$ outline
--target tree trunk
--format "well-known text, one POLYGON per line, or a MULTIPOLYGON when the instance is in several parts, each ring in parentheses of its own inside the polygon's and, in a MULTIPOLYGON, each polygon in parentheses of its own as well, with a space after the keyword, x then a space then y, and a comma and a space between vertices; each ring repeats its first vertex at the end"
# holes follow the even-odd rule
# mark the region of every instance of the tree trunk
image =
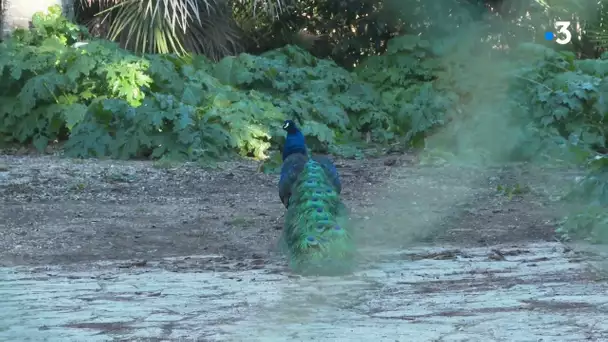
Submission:
POLYGON ((11 32, 14 28, 29 28, 33 14, 39 11, 46 11, 50 6, 59 5, 63 7, 65 12, 71 14, 73 6, 70 0, 29 0, 25 1, 21 0, 0 0, 0 38, 5 36, 11 32))

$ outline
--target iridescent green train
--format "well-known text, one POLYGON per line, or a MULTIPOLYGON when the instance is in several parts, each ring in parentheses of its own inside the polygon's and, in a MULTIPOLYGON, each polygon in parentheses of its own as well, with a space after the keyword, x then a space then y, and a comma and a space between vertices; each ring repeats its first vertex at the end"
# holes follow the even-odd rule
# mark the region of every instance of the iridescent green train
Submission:
POLYGON ((328 159, 321 157, 309 158, 305 155, 295 154, 290 156, 284 161, 283 170, 286 174, 284 182, 291 184, 283 233, 283 244, 289 257, 290 266, 295 272, 303 274, 330 275, 339 275, 352 272, 354 267, 354 254, 355 250, 351 228, 349 230, 348 211, 340 197, 340 188, 339 181, 335 167, 328 159))

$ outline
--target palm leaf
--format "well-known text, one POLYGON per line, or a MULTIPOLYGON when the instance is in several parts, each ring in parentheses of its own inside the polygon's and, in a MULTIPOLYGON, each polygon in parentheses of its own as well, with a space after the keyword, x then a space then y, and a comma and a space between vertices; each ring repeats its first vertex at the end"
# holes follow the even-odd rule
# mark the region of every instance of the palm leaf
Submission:
POLYGON ((78 9, 81 17, 96 18, 87 21, 90 31, 112 40, 120 42, 122 46, 140 53, 169 53, 184 54, 188 52, 204 54, 215 61, 227 55, 232 55, 242 50, 241 38, 243 30, 236 24, 233 14, 241 10, 248 12, 247 17, 259 20, 275 20, 281 12, 285 10, 293 0, 235 0, 231 2, 220 0, 80 0, 78 9))
MULTIPOLYGON (((179 31, 183 34, 187 33, 190 25, 201 22, 201 8, 198 0, 125 0, 99 13, 101 15, 115 12, 107 37, 112 40, 119 40, 126 46, 131 48, 137 52, 169 53, 174 52, 180 54, 186 52, 179 35, 179 31)), ((209 15, 213 14, 209 3, 205 2, 209 15)))
POLYGON ((239 49, 238 34, 233 25, 228 7, 223 1, 213 0, 81 0, 78 9, 81 17, 95 17, 87 21, 90 31, 111 40, 118 41, 123 47, 128 48, 138 53, 174 53, 182 55, 189 52, 196 53, 204 53, 209 57, 216 60, 226 55, 235 53, 239 49))

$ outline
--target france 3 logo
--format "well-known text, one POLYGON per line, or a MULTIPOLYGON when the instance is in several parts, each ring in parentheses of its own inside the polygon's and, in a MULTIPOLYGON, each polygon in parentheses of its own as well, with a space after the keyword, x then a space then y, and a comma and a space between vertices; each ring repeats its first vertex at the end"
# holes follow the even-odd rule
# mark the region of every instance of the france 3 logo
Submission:
POLYGON ((571 21, 556 21, 555 24, 556 33, 550 32, 545 32, 545 38, 547 41, 551 41, 555 40, 556 44, 564 45, 569 44, 572 38, 572 34, 570 31, 571 21))

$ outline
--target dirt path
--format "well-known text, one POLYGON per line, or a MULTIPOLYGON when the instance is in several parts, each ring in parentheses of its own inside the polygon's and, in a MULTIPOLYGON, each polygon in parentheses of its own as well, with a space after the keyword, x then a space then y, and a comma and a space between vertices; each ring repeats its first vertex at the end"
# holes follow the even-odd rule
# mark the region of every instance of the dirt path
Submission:
POLYGON ((527 174, 528 168, 483 169, 443 166, 420 166, 409 156, 360 161, 338 162, 345 185, 344 197, 351 209, 361 246, 360 272, 346 278, 304 278, 290 274, 275 247, 282 221, 282 210, 276 191, 276 176, 257 173, 255 163, 225 163, 220 170, 208 171, 193 167, 156 168, 149 162, 74 161, 48 157, 0 157, 0 232, 0 341, 387 341, 608 341, 608 285, 588 268, 593 257, 555 243, 552 234, 556 213, 545 193, 553 181, 559 182, 573 175, 540 170, 527 174), (511 199, 496 192, 496 185, 530 184, 532 191, 511 199))

